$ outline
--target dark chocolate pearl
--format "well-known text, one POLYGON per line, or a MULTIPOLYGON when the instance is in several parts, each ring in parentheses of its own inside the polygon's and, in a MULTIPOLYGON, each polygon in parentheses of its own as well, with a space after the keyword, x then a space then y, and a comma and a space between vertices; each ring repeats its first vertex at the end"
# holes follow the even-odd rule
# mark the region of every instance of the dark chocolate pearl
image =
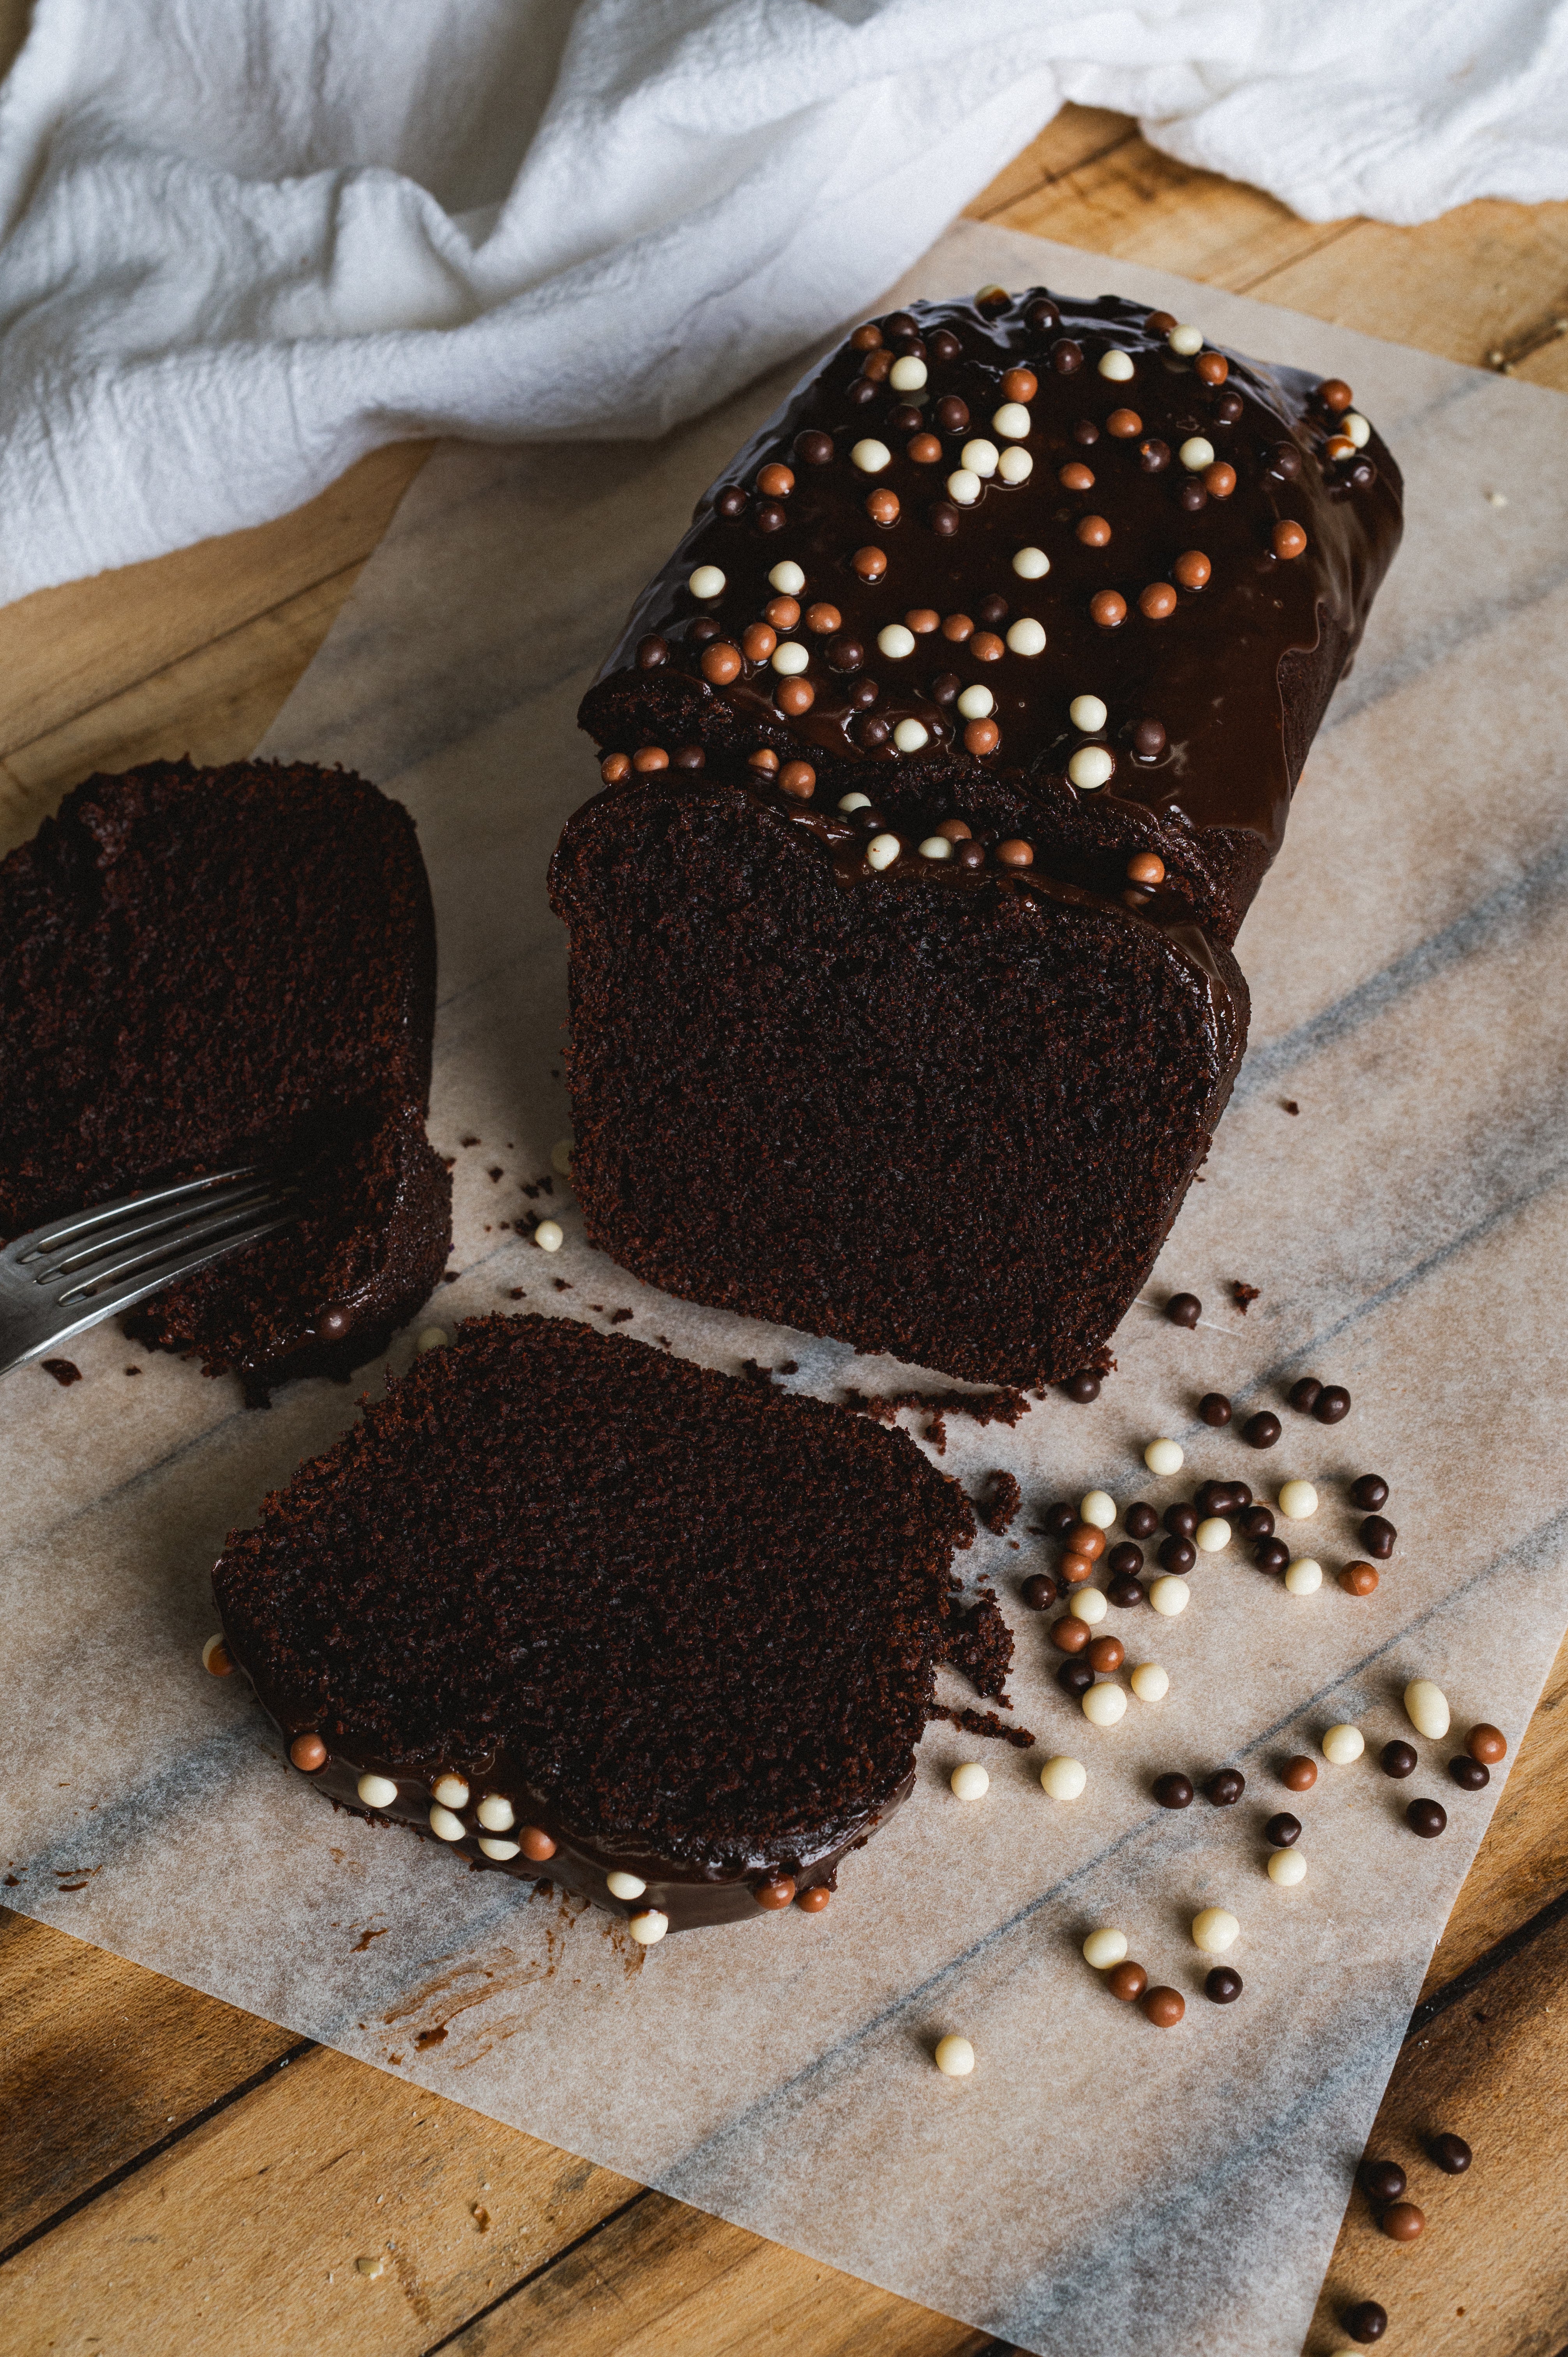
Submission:
POLYGON ((831 463, 835 453, 832 436, 819 429, 806 429, 796 436, 793 447, 796 457, 802 463, 814 466, 831 463))
POLYGON ((1084 364, 1084 356, 1080 346, 1069 339, 1061 339, 1051 345, 1049 356, 1051 364, 1056 372, 1064 376, 1075 374, 1080 371, 1084 364))
POLYGON ((1171 1810, 1185 1809, 1190 1805, 1194 1795, 1194 1788, 1190 1778, 1181 1771, 1169 1771, 1157 1778, 1153 1786, 1153 1796, 1161 1807, 1171 1810))
POLYGON ((317 1321, 317 1333, 322 1340, 329 1341, 341 1340, 349 1332, 353 1323, 352 1313, 347 1306, 334 1303, 322 1311, 317 1321))
POLYGON ((1199 1517, 1194 1506, 1188 1503, 1178 1501, 1166 1508, 1163 1520, 1165 1528, 1173 1534, 1190 1539, 1195 1534, 1199 1517))
POLYGON ((1142 1548, 1132 1543, 1121 1542, 1110 1550, 1106 1561, 1108 1573, 1119 1577, 1134 1577, 1143 1567, 1144 1558, 1142 1548))
POLYGON ((912 326, 908 329, 900 330, 895 339, 901 355, 924 360, 927 356, 927 346, 920 338, 916 328, 912 326))
POLYGON ((910 404, 906 404, 898 406, 891 413, 888 422, 893 430, 901 434, 913 434, 921 430, 924 422, 920 411, 910 404))
POLYGON ((646 670, 659 668, 669 661, 670 650, 667 640, 658 634, 650 634, 639 640, 636 652, 636 661, 639 668, 646 670))
POLYGON ((757 530, 765 533, 770 533, 782 529, 788 521, 787 511, 780 502, 765 500, 757 504, 754 520, 757 530))
POLYGON ((1189 1293, 1179 1293, 1168 1298, 1164 1311, 1168 1321, 1179 1327, 1189 1329, 1196 1327, 1201 1314, 1202 1305, 1198 1297, 1189 1293))
POLYGON ((1271 1448, 1278 1442, 1282 1432, 1281 1421, 1271 1411, 1260 1411, 1248 1419, 1241 1428, 1241 1438, 1251 1447, 1260 1449, 1271 1448))
POLYGON ((961 868, 972 870, 979 869, 986 865, 987 854, 985 846, 977 841, 971 840, 958 844, 954 856, 955 865, 961 868))
POLYGON ((1456 2176, 1465 2173, 1472 2166, 1473 2153, 1468 2144, 1455 2134, 1445 2132, 1434 2136, 1428 2144, 1428 2152, 1434 2164, 1446 2174, 1456 2176))
POLYGON ((854 725, 854 736, 857 743, 864 748, 874 749, 886 742, 891 732, 889 722, 878 716, 868 715, 860 718, 854 725))
POLYGON ((862 677, 849 693, 847 699, 852 709, 862 711, 867 710, 878 702, 880 692, 879 685, 873 678, 862 677))
POLYGON ((1164 1571, 1177 1576, 1187 1576, 1195 1566, 1197 1550, 1192 1541, 1177 1534, 1166 1537, 1159 1548, 1157 1559, 1164 1571))
POLYGON ((1139 447, 1140 463, 1143 470, 1151 474, 1164 471, 1170 463, 1171 454, 1168 445, 1161 439, 1152 438, 1142 443, 1139 447))
POLYGON ((975 619, 983 629, 993 630, 1005 619, 1009 611, 1008 601, 999 594, 992 593, 983 597, 975 607, 975 619))
POLYGON ((1383 1747, 1380 1763, 1384 1773, 1391 1778, 1402 1780, 1412 1774, 1418 1764, 1418 1756, 1412 1746, 1402 1739, 1393 1739, 1383 1747))
POLYGON ((1406 2190, 1407 2181, 1404 2170, 1396 2162, 1368 2158, 1363 2161, 1358 2173, 1360 2186, 1369 2201, 1383 2206, 1402 2199, 1406 2190))
POLYGON ((1427 1798, 1417 1798, 1409 1803, 1405 1812, 1406 1821, 1412 1831, 1423 1839, 1436 1838, 1445 1830, 1447 1820, 1446 1813, 1440 1803, 1427 1798))
POLYGON ((1061 314, 1053 300, 1042 296, 1032 301, 1026 311, 1026 321, 1030 328, 1039 332, 1059 325, 1061 314))
POLYGON ((1274 1518, 1272 1511, 1261 1505, 1248 1506, 1241 1515, 1239 1525, 1240 1535, 1250 1540, 1260 1540, 1273 1538, 1274 1534, 1274 1518))
POLYGON ((950 329, 940 328, 934 332, 929 340, 929 356, 940 362, 950 362, 959 358, 961 351, 961 345, 958 337, 950 329))
POLYGON ((1070 1696, 1079 1697, 1095 1683, 1093 1672, 1085 1662, 1070 1660, 1062 1664, 1057 1673, 1057 1681, 1060 1688, 1070 1696))
POLYGON ((886 317, 881 323, 884 336, 890 341, 905 337, 918 336, 918 323, 913 314, 907 311, 896 311, 886 317))
POLYGON ((1310 1413, 1315 1406, 1323 1388, 1319 1381, 1313 1376, 1305 1376, 1294 1382, 1288 1394, 1288 1403, 1292 1408, 1303 1413, 1310 1413))
POLYGON ((1466 1752, 1455 1756, 1448 1762, 1448 1773, 1453 1782, 1461 1789, 1469 1792, 1479 1791, 1490 1783, 1489 1771, 1485 1764, 1474 1759, 1466 1752))
POLYGON ((857 673, 862 667, 865 658, 865 645, 859 639, 846 633, 836 636, 830 640, 825 656, 830 668, 843 673, 857 673))
POLYGON ((1068 1532, 1076 1526, 1079 1517, 1076 1509, 1069 1503, 1058 1501, 1049 1506, 1042 1518, 1042 1527, 1049 1537, 1059 1540, 1066 1537, 1068 1532))
POLYGON ((1362 1511, 1378 1511, 1386 1503, 1390 1493, 1388 1483, 1379 1476, 1369 1473, 1359 1477, 1351 1485, 1348 1491, 1349 1501, 1362 1511))
POLYGON ((738 485, 728 485, 720 490, 714 502, 718 514, 727 520, 735 520, 745 514, 748 502, 747 492, 738 485))
POLYGON ((1122 1609, 1131 1609, 1142 1604, 1144 1599, 1144 1591, 1141 1583, 1134 1576, 1119 1576, 1111 1578, 1105 1590, 1109 1603, 1122 1609))
POLYGON ((1368 1554, 1379 1559, 1386 1559, 1392 1555, 1398 1534, 1394 1526, 1382 1516, 1374 1514, 1365 1517, 1359 1527, 1359 1538, 1368 1554))
POLYGON ((1283 480, 1290 481, 1296 479, 1301 473, 1302 457, 1298 447, 1293 442, 1283 442, 1275 447, 1271 457, 1271 470, 1283 480))
POLYGON ((1345 2330, 1352 2341, 1368 2345, 1380 2339, 1387 2330, 1388 2319, 1386 2310, 1377 2301, 1366 2300, 1355 2304, 1345 2312, 1341 2319, 1345 2330))
POLYGON ((1261 1570, 1271 1574, 1284 1571, 1291 1558, 1288 1546, 1282 1541, 1271 1535, 1261 1538, 1254 1549, 1254 1562, 1261 1570))
POLYGON ((720 636, 720 626, 716 619, 703 616, 692 622, 687 634, 689 640, 695 645, 704 645, 720 636))
POLYGON ((874 806, 855 813, 855 823, 861 831, 868 837, 883 831, 886 824, 886 815, 874 806))
POLYGON ((939 501, 931 507, 928 519, 930 530, 938 537, 951 537, 957 533, 960 526, 960 512, 956 506, 945 501, 939 501))
POLYGON ((1122 1518, 1124 1527, 1132 1538, 1142 1541, 1151 1536, 1158 1527, 1158 1517, 1155 1508, 1144 1501, 1137 1501, 1128 1508, 1122 1518))
POLYGON ((1363 456, 1356 460, 1349 469, 1348 481, 1359 490, 1369 488, 1376 479, 1376 468, 1374 462, 1363 456))
POLYGON ((928 691, 932 701, 943 709, 953 705, 961 690, 963 683, 959 676, 950 673, 944 673, 933 679, 928 691))
POLYGON ((1208 494, 1203 484, 1190 476, 1182 485, 1179 494, 1179 505, 1187 512, 1197 512, 1206 508, 1208 501, 1208 494))
POLYGON ((1230 1423, 1232 1413, 1231 1403, 1226 1395, 1219 1393, 1210 1393, 1203 1396, 1199 1403, 1198 1411, 1201 1420, 1209 1426, 1220 1429, 1230 1423))
MULTIPOLYGON (((1164 724, 1154 716, 1145 716, 1137 723, 1133 731, 1133 749, 1138 756, 1146 759, 1157 759, 1165 750, 1167 741, 1167 733, 1164 724)), ((1180 1322, 1196 1323, 1196 1315, 1193 1319, 1180 1322)), ((1197 1308, 1200 1315, 1201 1303, 1197 1308)), ((1177 1297, 1191 1299, 1195 1297, 1177 1297)))
POLYGON ((1243 405, 1240 396, 1231 392, 1223 392, 1212 404, 1212 414, 1218 422, 1227 425, 1232 425, 1239 421, 1242 414, 1243 405))
POLYGON ((1275 1849, 1283 1849, 1294 1846, 1299 1840, 1303 1829, 1299 1821, 1293 1813, 1283 1812, 1272 1816, 1263 1828, 1264 1839, 1275 1849))
POLYGON ((1315 1418, 1322 1424, 1331 1425, 1342 1420, 1348 1412, 1351 1405, 1350 1394, 1342 1385, 1327 1385, 1323 1388, 1312 1410, 1315 1418))
POLYGON ((1243 1983, 1232 1967, 1219 1965, 1208 1971, 1204 1983, 1204 1993, 1210 2002, 1219 2005, 1228 2005, 1235 2002, 1242 1993, 1243 1983))
POLYGON ((1101 1378, 1093 1371, 1085 1369, 1076 1373, 1062 1386, 1069 1399, 1078 1404, 1088 1404, 1097 1399, 1101 1391, 1101 1378))
POLYGON ((853 406, 865 406, 876 397, 877 385, 865 376, 857 376, 846 389, 846 399, 853 406))
POLYGON ((688 772, 701 771, 705 766, 705 750, 702 746, 688 745, 678 748, 672 757, 672 766, 678 770, 688 772))
POLYGON ((1233 1499, 1230 1484, 1225 1482, 1210 1480, 1200 1484, 1193 1500, 1194 1509, 1199 1520, 1225 1515, 1232 1504, 1239 1504, 1240 1501, 1233 1499))
POLYGON ((1058 1593, 1058 1584, 1050 1574, 1042 1572, 1032 1575, 1023 1582, 1020 1593, 1026 1607, 1036 1611, 1045 1611, 1055 1601, 1058 1593))
POLYGON ((1081 418, 1073 425, 1072 433, 1074 441, 1081 447, 1092 447, 1101 437, 1101 430, 1097 423, 1090 419, 1081 418))
POLYGON ((1240 1770, 1229 1767, 1219 1770, 1208 1780, 1204 1789, 1207 1797, 1213 1805, 1223 1807, 1234 1805, 1245 1792, 1245 1777, 1240 1770))
POLYGON ((970 424, 970 413, 967 404, 957 395, 948 394, 938 400, 934 409, 935 423, 940 431, 952 434, 963 431, 970 424))

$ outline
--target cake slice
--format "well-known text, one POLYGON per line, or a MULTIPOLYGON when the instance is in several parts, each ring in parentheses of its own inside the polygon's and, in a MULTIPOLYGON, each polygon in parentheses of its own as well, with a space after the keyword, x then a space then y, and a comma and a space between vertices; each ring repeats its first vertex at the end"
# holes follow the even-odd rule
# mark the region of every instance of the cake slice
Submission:
POLYGON ((449 1347, 425 1353, 350 1433, 266 1501, 255 1529, 231 1536, 212 1579, 228 1649, 289 1743, 294 1763, 334 1800, 433 1833, 479 1864, 560 1885, 631 1920, 635 1937, 827 1904, 841 1859, 889 1816, 908 1792, 949 1624, 951 1555, 973 1539, 968 1500, 907 1437, 844 1410, 729 1378, 576 1322, 530 1316, 468 1320, 449 1347))
POLYGON ((808 378, 699 503, 693 527, 641 598, 581 716, 603 751, 604 791, 568 823, 553 864, 553 902, 570 931, 575 1184, 591 1241, 652 1284, 978 1381, 1034 1385, 1108 1362, 1107 1340, 1140 1287, 1210 1142, 1246 1043, 1249 997, 1230 944, 1281 839, 1296 777, 1400 536, 1399 474, 1346 386, 1249 362, 1133 304, 988 293, 972 303, 922 304, 865 326, 808 378))
POLYGON ((435 938, 428 883, 408 813, 349 773, 252 762, 213 770, 160 762, 80 785, 32 840, 0 863, 0 1233, 12 1237, 47 1219, 156 1181, 251 1162, 299 1174, 305 1206, 296 1224, 151 1299, 127 1319, 128 1329, 156 1348, 199 1354, 209 1373, 235 1372, 256 1401, 280 1378, 313 1371, 343 1376, 378 1353, 438 1282, 450 1243, 450 1179, 424 1135, 434 1017, 435 938))

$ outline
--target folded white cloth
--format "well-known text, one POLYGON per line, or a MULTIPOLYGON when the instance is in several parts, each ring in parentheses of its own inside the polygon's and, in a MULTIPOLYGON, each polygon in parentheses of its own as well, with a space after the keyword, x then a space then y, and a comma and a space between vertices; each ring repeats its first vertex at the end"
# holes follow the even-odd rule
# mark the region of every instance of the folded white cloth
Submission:
POLYGON ((0 598, 281 513, 381 441, 437 431, 489 438, 648 435, 714 400, 869 302, 1069 98, 1133 113, 1170 153, 1262 185, 1310 219, 1363 211, 1411 222, 1481 194, 1531 200, 1568 195, 1568 5, 1557 0, 41 0, 0 104, 0 598))

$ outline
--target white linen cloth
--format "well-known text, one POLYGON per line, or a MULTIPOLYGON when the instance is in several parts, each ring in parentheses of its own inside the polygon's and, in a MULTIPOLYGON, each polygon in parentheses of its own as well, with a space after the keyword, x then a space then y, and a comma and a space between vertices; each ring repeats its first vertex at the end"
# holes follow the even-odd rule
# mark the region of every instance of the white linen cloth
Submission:
POLYGON ((430 432, 497 439, 650 435, 715 400, 871 301, 1068 99, 1128 111, 1171 154, 1262 185, 1314 220, 1360 212, 1412 222, 1482 194, 1531 200, 1568 195, 1568 0, 41 0, 0 104, 0 599, 257 522, 300 503, 378 443, 430 432))

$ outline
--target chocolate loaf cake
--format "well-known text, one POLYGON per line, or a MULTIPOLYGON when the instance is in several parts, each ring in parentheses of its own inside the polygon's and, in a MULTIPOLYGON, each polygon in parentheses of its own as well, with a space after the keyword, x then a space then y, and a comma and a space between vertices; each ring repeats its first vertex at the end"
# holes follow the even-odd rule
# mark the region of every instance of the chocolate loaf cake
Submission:
POLYGON ((728 1378, 570 1320, 528 1316, 468 1320, 449 1347, 424 1354, 358 1426, 265 1502, 256 1529, 232 1536, 213 1574, 228 1648, 290 1744, 293 1761, 337 1802, 432 1832, 480 1865, 557 1883, 632 1920, 634 1937, 827 1904, 840 1863, 907 1794, 948 1622, 951 1555, 973 1538, 968 1501, 906 1437, 843 1410, 728 1378))
POLYGON ((450 1178, 424 1135, 434 1017, 435 938, 428 883, 408 813, 349 773, 255 763, 212 770, 160 762, 122 776, 91 777, 0 868, 0 1233, 10 1238, 48 1218, 155 1182, 251 1163, 297 1174, 303 1208, 296 1223, 146 1302, 127 1319, 128 1329, 156 1348, 199 1354, 209 1373, 236 1372, 255 1400, 281 1377, 315 1371, 348 1377, 417 1311, 440 1276, 450 1242, 450 1178))
POLYGON ((651 1284, 975 1380, 1034 1385, 1100 1365, 1208 1147, 1245 1045, 1249 999, 1230 944, 1281 839, 1297 774, 1401 534, 1400 477, 1347 388, 1213 350, 1196 330, 1115 298, 1087 302, 989 290, 974 302, 922 304, 865 326, 806 380, 704 497, 685 540, 641 598, 580 717, 604 751, 605 790, 568 823, 553 864, 553 903, 570 929, 575 1184, 590 1240, 651 1284))

